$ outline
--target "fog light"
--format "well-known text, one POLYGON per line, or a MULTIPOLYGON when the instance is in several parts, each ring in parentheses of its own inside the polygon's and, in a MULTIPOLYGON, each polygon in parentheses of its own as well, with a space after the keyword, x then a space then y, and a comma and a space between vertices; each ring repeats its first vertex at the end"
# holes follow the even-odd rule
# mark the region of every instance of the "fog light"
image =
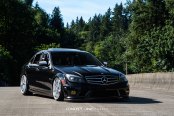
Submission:
POLYGON ((71 95, 76 95, 77 92, 73 90, 72 92, 71 90, 71 95))

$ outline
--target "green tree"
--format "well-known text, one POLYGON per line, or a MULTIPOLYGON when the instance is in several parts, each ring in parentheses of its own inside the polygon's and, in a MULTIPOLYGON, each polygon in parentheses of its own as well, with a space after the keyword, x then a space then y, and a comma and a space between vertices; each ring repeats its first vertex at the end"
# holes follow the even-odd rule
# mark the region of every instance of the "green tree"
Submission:
POLYGON ((174 4, 174 1, 172 0, 165 0, 166 5, 165 3, 166 7, 167 12, 168 11, 167 17, 168 16, 169 19, 167 20, 171 22, 174 27, 174 6, 173 8, 174 4))
POLYGON ((83 19, 83 17, 80 17, 78 26, 81 31, 83 31, 84 30, 85 22, 83 19))
POLYGON ((0 3, 1 7, 2 5, 0 12, 0 16, 4 17, 0 20, 0 24, 2 24, 0 27, 0 43, 10 52, 14 59, 15 60, 19 61, 19 65, 23 65, 21 63, 25 62, 25 60, 29 58, 32 52, 33 36, 33 32, 34 28, 33 24, 34 20, 33 11, 27 6, 21 2, 17 0, 4 0, 0 1, 0 3))
POLYGON ((17 0, 1 0, 0 3, 0 17, 3 17, 1 18, 0 19, 0 43, 6 50, 10 52, 10 54, 13 58, 12 61, 9 60, 9 62, 13 62, 8 65, 14 68, 14 69, 10 69, 10 67, 8 67, 5 69, 9 71, 8 73, 12 74, 13 75, 9 83, 13 85, 15 85, 19 83, 19 77, 21 66, 29 59, 31 54, 32 54, 33 35, 34 25, 33 26, 34 18, 32 8, 28 6, 21 1, 17 0), (10 70, 14 71, 12 72, 10 72, 10 70), (12 78, 13 76, 13 80, 12 78))
MULTIPOLYGON (((13 85, 14 82, 16 82, 15 77, 13 77, 13 74, 15 74, 13 70, 14 70, 12 56, 11 56, 9 51, 8 51, 3 47, 0 45, 0 81, 6 82, 6 84, 11 85, 13 85)), ((0 86, 2 86, 1 84, 0 86)))
POLYGON ((32 6, 33 0, 24 0, 24 1, 28 6, 32 6))
POLYGON ((112 35, 107 37, 106 38, 104 41, 101 41, 95 44, 94 47, 94 54, 102 61, 107 61, 109 66, 117 69, 121 71, 125 71, 124 68, 124 67, 126 60, 123 55, 125 51, 125 49, 123 45, 122 39, 119 38, 122 38, 118 36, 116 37, 112 35))
POLYGON ((64 25, 62 15, 60 11, 59 7, 55 7, 52 13, 50 21, 50 26, 59 33, 62 34, 64 30, 64 25))
POLYGON ((112 12, 110 8, 109 8, 103 17, 102 20, 101 29, 100 27, 101 37, 103 37, 108 36, 111 32, 112 29, 110 28, 112 28, 111 17, 112 12))
MULTIPOLYGON (((158 66, 159 62, 164 61, 164 57, 165 55, 163 56, 161 52, 160 54, 162 55, 156 54, 160 52, 159 51, 155 46, 159 46, 161 44, 157 42, 162 40, 165 44, 165 40, 161 38, 166 38, 164 34, 168 32, 166 31, 163 32, 159 30, 163 30, 165 26, 168 19, 168 12, 166 8, 166 5, 164 0, 149 0, 145 1, 141 0, 138 0, 133 2, 130 6, 131 10, 131 15, 132 15, 131 19, 132 21, 129 28, 130 32, 128 36, 128 38, 126 42, 128 44, 127 47, 127 51, 129 59, 131 63, 132 70, 134 72, 149 72, 163 70, 162 66, 163 67, 165 67, 168 65, 158 66), (160 66, 160 69, 156 68, 160 66), (159 60, 159 59, 163 59, 163 60, 159 60)), ((163 49, 167 49, 165 45, 163 49)), ((170 70, 168 69, 166 68, 166 70, 170 70)))
POLYGON ((89 24, 89 41, 93 41, 94 43, 100 40, 101 40, 100 35, 100 28, 102 19, 102 15, 101 14, 97 15, 95 13, 95 16, 94 16, 89 24))
POLYGON ((36 46, 42 44, 47 44, 52 43, 56 42, 54 43, 59 43, 58 37, 59 39, 60 37, 60 33, 59 33, 53 29, 49 27, 49 24, 50 18, 46 12, 41 8, 40 8, 38 4, 36 2, 36 4, 33 10, 34 10, 34 20, 35 18, 34 25, 35 25, 34 32, 34 45, 36 46))
POLYGON ((122 4, 122 2, 120 5, 116 4, 114 10, 112 14, 113 15, 112 20, 113 27, 112 25, 113 34, 117 36, 118 35, 124 34, 125 32, 126 30, 127 32, 128 26, 128 21, 126 13, 124 12, 125 10, 122 4))

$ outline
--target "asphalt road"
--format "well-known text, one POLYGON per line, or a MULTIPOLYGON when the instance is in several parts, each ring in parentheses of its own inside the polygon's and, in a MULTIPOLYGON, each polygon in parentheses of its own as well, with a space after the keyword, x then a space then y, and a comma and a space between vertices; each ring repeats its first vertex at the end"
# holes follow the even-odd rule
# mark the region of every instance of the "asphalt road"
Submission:
POLYGON ((149 90, 131 89, 130 100, 132 101, 127 102, 121 101, 117 99, 115 100, 108 100, 104 99, 100 100, 82 101, 68 101, 58 102, 50 98, 38 95, 26 96, 21 95, 19 88, 20 87, 0 87, 0 116, 89 116, 87 115, 95 116, 99 115, 100 116, 125 116, 123 115, 130 116, 174 116, 174 93, 164 92, 153 90, 149 90))

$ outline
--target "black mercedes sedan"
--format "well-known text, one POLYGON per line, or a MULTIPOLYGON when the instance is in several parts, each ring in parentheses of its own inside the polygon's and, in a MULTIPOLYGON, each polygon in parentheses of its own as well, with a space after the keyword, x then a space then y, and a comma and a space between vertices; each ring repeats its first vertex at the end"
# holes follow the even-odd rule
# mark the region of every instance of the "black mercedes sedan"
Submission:
POLYGON ((61 101, 65 99, 63 98, 70 99, 94 98, 103 98, 117 97, 126 99, 129 98, 129 86, 128 81, 123 73, 113 69, 107 67, 101 63, 98 59, 88 52, 75 49, 55 48, 49 48, 51 49, 41 51, 35 54, 31 59, 22 69, 20 84, 21 93, 24 95, 28 95, 34 93, 53 97, 56 100, 61 101))

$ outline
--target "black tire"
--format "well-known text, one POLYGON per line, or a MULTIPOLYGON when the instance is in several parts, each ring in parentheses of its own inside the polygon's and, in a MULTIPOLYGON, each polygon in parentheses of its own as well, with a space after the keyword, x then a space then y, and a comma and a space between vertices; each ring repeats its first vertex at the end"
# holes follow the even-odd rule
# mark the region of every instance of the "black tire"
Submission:
POLYGON ((53 98, 57 101, 64 101, 64 96, 63 87, 61 82, 59 78, 55 78, 53 82, 52 92, 53 98), (57 83, 57 88, 56 86, 57 83))
POLYGON ((29 86, 28 81, 26 75, 22 75, 20 82, 20 90, 23 95, 32 95, 32 92, 29 91, 29 86))

